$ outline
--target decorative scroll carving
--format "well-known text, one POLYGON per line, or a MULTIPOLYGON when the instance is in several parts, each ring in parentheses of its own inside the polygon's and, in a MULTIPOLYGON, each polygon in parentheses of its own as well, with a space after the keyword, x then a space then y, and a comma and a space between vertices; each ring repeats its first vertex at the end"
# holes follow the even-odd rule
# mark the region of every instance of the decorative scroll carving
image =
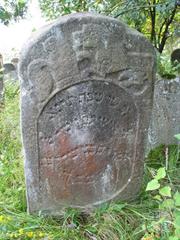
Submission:
POLYGON ((41 101, 45 100, 49 95, 51 92, 53 88, 53 79, 51 74, 49 70, 48 64, 44 61, 40 59, 39 59, 31 62, 28 67, 28 77, 30 85, 33 89, 36 94, 36 95, 40 102, 41 101))

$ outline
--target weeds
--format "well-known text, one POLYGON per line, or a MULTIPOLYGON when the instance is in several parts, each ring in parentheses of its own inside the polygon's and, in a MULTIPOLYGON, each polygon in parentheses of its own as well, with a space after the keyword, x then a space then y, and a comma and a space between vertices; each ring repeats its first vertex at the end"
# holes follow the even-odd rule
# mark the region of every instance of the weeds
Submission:
POLYGON ((170 146, 160 146, 156 149, 150 152, 145 164, 145 175, 142 190, 139 198, 134 202, 130 203, 118 202, 109 204, 105 204, 88 214, 81 213, 76 209, 66 209, 63 218, 57 218, 27 215, 26 211, 25 188, 23 169, 23 165, 22 148, 20 139, 19 116, 19 91, 18 84, 6 83, 5 88, 4 104, 1 108, 0 117, 0 240, 8 240, 12 239, 25 240, 33 239, 50 240, 111 240, 177 240, 180 238, 179 234, 180 218, 180 201, 179 197, 180 175, 179 169, 180 165, 178 149, 176 145, 170 146))
POLYGON ((172 63, 169 56, 164 54, 160 55, 159 53, 157 60, 157 71, 161 77, 165 78, 170 79, 174 78, 180 74, 180 63, 177 62, 176 64, 172 64, 172 63))

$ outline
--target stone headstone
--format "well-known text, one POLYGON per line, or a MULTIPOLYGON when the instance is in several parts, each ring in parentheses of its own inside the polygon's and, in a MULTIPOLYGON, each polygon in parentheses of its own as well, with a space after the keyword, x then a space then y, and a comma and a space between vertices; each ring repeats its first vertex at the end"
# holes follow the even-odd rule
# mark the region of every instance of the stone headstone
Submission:
POLYGON ((138 32, 129 28, 121 22, 105 16, 89 14, 74 14, 61 18, 34 35, 25 46, 21 54, 20 67, 21 91, 21 112, 22 132, 25 155, 25 170, 27 190, 28 207, 30 212, 39 212, 58 215, 63 207, 75 207, 86 209, 114 199, 132 199, 136 197, 139 191, 142 179, 143 169, 144 150, 151 111, 153 92, 154 64, 155 57, 152 45, 138 32))
POLYGON ((4 74, 9 74, 7 73, 11 72, 15 70, 15 66, 11 63, 5 63, 3 66, 4 70, 4 74))
POLYGON ((176 49, 172 52, 171 57, 171 62, 176 65, 178 63, 180 63, 180 49, 176 49))
POLYGON ((151 149, 161 144, 173 144, 177 143, 177 141, 174 136, 176 134, 180 133, 180 77, 178 77, 174 79, 161 79, 156 82, 155 85, 153 106, 152 117, 149 129, 148 140, 147 152, 151 149))
POLYGON ((8 81, 11 80, 16 81, 18 80, 17 67, 17 66, 11 63, 5 63, 3 66, 4 81, 8 81))

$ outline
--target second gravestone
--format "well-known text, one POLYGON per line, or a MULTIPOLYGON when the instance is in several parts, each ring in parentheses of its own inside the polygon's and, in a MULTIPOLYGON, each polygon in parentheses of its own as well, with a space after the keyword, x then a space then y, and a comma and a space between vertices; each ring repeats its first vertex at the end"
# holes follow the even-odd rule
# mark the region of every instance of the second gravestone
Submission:
POLYGON ((132 199, 136 197, 141 185, 143 170, 144 149, 152 106, 154 67, 154 50, 151 44, 139 33, 130 29, 123 23, 108 17, 90 14, 75 14, 63 17, 34 35, 29 41, 22 52, 20 67, 21 91, 21 114, 23 143, 25 152, 25 170, 27 190, 28 207, 30 212, 36 212, 40 211, 48 214, 57 215, 64 206, 77 207, 86 209, 114 199, 132 199))

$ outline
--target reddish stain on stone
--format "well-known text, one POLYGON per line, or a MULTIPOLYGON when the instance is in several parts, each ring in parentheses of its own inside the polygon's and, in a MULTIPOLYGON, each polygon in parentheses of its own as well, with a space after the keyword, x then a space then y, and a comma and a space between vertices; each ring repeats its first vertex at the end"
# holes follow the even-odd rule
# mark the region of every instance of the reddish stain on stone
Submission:
MULTIPOLYGON (((88 186, 94 181, 97 181, 100 173, 105 171, 107 165, 110 160, 106 154, 99 153, 96 146, 89 144, 79 145, 75 146, 72 142, 71 137, 67 132, 59 131, 54 137, 53 142, 49 142, 48 139, 41 139, 41 150, 40 148, 41 156, 41 162, 44 163, 40 166, 41 168, 41 180, 42 182, 48 179, 48 182, 50 187, 50 191, 54 199, 70 199, 76 192, 78 188, 79 194, 86 195, 90 193, 93 194, 92 189, 92 185, 90 190, 88 186), (81 188, 78 187, 80 183, 81 188)), ((116 173, 113 174, 116 175, 116 173)))
POLYGON ((40 150, 41 155, 44 155, 41 157, 44 157, 48 159, 48 158, 52 158, 54 155, 54 145, 48 141, 50 140, 48 139, 41 139, 40 145, 41 151, 40 150))
POLYGON ((58 156, 62 156, 68 153, 73 147, 71 142, 71 138, 69 134, 68 133, 63 131, 59 131, 56 136, 55 139, 55 152, 58 156))

